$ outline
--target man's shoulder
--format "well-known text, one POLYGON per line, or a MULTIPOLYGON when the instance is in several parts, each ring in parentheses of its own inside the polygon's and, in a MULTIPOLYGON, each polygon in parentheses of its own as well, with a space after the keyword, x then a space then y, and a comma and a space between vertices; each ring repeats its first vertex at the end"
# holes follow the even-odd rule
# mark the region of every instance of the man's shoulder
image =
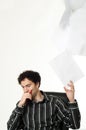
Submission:
POLYGON ((61 100, 67 103, 69 101, 66 95, 66 93, 60 92, 53 92, 48 91, 44 92, 50 100, 51 98, 61 100))

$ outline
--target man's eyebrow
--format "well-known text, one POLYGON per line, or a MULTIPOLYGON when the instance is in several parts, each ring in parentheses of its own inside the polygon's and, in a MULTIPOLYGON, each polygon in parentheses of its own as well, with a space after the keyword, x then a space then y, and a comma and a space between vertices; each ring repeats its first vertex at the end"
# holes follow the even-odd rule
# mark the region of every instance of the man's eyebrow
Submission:
POLYGON ((25 86, 27 86, 32 85, 30 83, 25 86))
POLYGON ((29 87, 28 86, 32 84, 26 84, 28 85, 22 86, 20 86, 24 88, 25 86, 29 87))

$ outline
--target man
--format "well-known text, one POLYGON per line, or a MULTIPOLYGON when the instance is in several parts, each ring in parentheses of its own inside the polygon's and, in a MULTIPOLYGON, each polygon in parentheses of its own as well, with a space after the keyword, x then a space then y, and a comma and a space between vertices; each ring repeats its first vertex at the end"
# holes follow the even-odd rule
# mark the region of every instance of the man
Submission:
POLYGON ((48 95, 44 92, 39 90, 40 85, 41 81, 41 78, 38 72, 32 71, 26 71, 22 73, 21 73, 18 78, 18 81, 21 86, 23 90, 23 94, 20 100, 17 104, 10 117, 10 118, 7 123, 7 129, 10 130, 61 130, 60 128, 60 124, 63 122, 67 128, 78 129, 80 126, 80 114, 77 102, 74 98, 74 86, 72 81, 69 81, 71 82, 67 85, 71 88, 69 89, 66 88, 68 87, 64 87, 66 94, 69 100, 68 104, 65 104, 61 98, 51 95, 50 96, 48 95))

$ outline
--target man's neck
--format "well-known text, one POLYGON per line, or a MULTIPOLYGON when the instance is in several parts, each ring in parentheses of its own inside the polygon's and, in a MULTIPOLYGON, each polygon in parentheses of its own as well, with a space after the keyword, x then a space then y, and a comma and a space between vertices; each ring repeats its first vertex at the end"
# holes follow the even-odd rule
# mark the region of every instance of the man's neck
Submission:
POLYGON ((44 97, 44 95, 39 91, 38 91, 36 96, 35 96, 33 100, 36 102, 38 102, 43 101, 44 97))

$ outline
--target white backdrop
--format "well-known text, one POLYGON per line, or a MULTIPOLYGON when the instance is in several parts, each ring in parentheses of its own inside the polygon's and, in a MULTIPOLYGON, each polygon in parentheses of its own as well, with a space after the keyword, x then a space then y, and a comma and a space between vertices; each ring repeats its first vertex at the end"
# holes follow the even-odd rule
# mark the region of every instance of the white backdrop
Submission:
MULTIPOLYGON (((52 41, 52 37, 55 32, 56 29, 58 29, 58 25, 65 8, 62 0, 42 0, 44 1, 38 0, 11 0, 5 1, 7 0, 1 0, 0 3, 0 129, 2 130, 6 130, 6 124, 12 111, 15 107, 16 102, 20 99, 22 94, 22 90, 20 86, 18 85, 17 78, 20 73, 25 70, 30 69, 37 71, 41 74, 42 79, 42 83, 40 87, 40 89, 42 89, 46 91, 59 91, 64 92, 63 85, 59 78, 53 70, 49 64, 50 60, 58 54, 58 52, 52 41)), ((86 109, 85 100, 86 96, 85 92, 86 88, 85 89, 86 83, 86 68, 85 70, 86 62, 86 58, 85 56, 81 56, 75 55, 77 56, 73 56, 78 65, 85 75, 83 78, 75 83, 75 87, 76 93, 75 97, 77 98, 79 104, 82 117, 81 125, 81 129, 86 129, 86 109)))

